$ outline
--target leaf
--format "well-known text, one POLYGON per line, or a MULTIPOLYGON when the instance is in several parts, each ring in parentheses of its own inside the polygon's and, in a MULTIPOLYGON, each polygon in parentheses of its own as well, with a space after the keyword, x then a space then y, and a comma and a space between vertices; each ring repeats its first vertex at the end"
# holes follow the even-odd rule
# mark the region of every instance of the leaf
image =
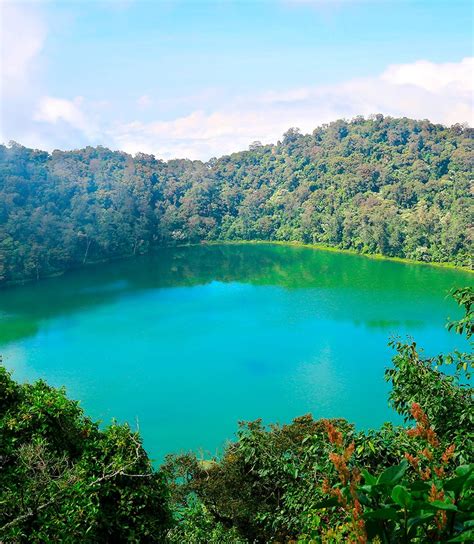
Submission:
POLYGON ((339 506, 339 501, 335 498, 330 498, 325 500, 321 501, 315 505, 315 509, 320 509, 330 507, 339 506))
POLYGON ((455 504, 443 502, 445 501, 436 500, 429 503, 425 503, 427 504, 423 505, 433 509, 438 510, 458 511, 458 509, 455 504))
POLYGON ((408 462, 404 460, 398 465, 392 466, 388 468, 379 476, 377 480, 377 484, 388 484, 386 485, 395 484, 401 480, 406 471, 408 467, 408 462))
POLYGON ((449 542, 473 542, 474 540, 474 530, 468 530, 453 538, 448 541, 449 542))
POLYGON ((458 476, 449 480, 446 481, 443 485, 443 489, 447 491, 453 491, 457 496, 461 492, 465 483, 467 479, 465 475, 461 475, 463 476, 458 476))
POLYGON ((471 472, 474 470, 474 464, 471 464, 467 465, 462 465, 456 468, 455 473, 459 476, 465 477, 466 476, 471 472))
POLYGON ((414 527, 423 522, 434 517, 435 513, 433 512, 424 512, 417 516, 409 519, 407 523, 409 528, 414 527))
POLYGON ((393 508, 382 508, 380 509, 365 513, 363 517, 366 519, 385 519, 398 520, 399 518, 398 511, 393 508))
POLYGON ((410 493, 408 492, 406 488, 400 485, 396 485, 392 491, 391 496, 394 502, 405 508, 411 504, 412 500, 410 493))
POLYGON ((365 519, 365 527, 369 543, 374 541, 377 542, 376 537, 382 538, 384 531, 384 526, 388 523, 387 520, 379 519, 365 519))
POLYGON ((371 486, 376 484, 377 480, 374 476, 369 473, 366 469, 362 469, 361 472, 362 476, 364 477, 365 483, 371 486))
POLYGON ((424 481, 419 480, 421 481, 416 481, 409 486, 411 492, 416 492, 421 491, 421 492, 430 490, 430 485, 424 481))
POLYGON ((374 486, 368 485, 361 485, 363 486, 359 486, 359 490, 369 495, 371 494, 374 486))
MULTIPOLYGON (((359 493, 358 497, 361 504, 365 506, 371 506, 371 501, 368 496, 363 493, 359 493)), ((369 494, 372 490, 372 486, 361 486, 363 487, 359 487, 359 492, 362 491, 369 494)))

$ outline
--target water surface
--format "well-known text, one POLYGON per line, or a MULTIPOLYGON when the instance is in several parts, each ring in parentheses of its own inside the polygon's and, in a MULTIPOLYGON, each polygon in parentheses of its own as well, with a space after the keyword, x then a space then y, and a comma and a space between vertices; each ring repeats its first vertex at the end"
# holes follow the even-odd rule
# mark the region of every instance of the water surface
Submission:
POLYGON ((366 429, 397 418, 387 405, 388 388, 383 375, 393 354, 386 344, 392 335, 413 336, 429 355, 459 347, 459 338, 443 329, 448 316, 457 317, 459 312, 447 294, 454 287, 472 284, 472 275, 454 270, 368 259, 363 257, 304 248, 269 245, 230 245, 193 247, 161 250, 155 255, 77 270, 62 277, 0 291, 0 352, 17 380, 32 380, 42 377, 55 386, 65 385, 70 397, 80 400, 89 415, 106 423, 113 419, 138 424, 151 457, 161 459, 167 452, 193 449, 214 453, 235 432, 238 420, 251 420, 261 417, 266 422, 288 422, 296 416, 310 412, 316 417, 345 417, 366 429))

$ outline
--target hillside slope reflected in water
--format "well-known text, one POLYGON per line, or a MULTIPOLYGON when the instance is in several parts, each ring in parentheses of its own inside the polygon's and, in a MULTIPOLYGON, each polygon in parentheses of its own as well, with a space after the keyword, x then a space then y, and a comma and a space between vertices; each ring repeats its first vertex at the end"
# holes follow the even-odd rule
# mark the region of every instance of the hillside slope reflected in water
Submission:
POLYGON ((386 342, 392 334, 411 335, 432 354, 457 347, 459 339, 443 330, 447 316, 458 314, 447 294, 452 287, 472 284, 472 275, 458 271, 367 259, 356 256, 292 247, 265 245, 232 245, 165 249, 153 256, 86 268, 61 277, 0 292, 0 352, 18 380, 44 378, 54 385, 66 385, 70 397, 79 399, 92 416, 108 422, 112 417, 134 424, 137 418, 147 447, 155 459, 170 451, 201 448, 212 451, 233 434, 238 420, 263 417, 265 421, 285 421, 309 411, 317 417, 344 416, 365 428, 395 417, 387 406, 387 388, 382 375, 392 356, 386 342))

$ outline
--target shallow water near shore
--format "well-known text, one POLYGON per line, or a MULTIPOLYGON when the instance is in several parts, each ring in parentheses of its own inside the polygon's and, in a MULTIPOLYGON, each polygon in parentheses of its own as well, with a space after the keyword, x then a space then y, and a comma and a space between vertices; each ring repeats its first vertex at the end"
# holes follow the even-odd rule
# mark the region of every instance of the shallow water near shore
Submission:
POLYGON ((166 453, 193 450, 213 455, 236 431, 238 421, 262 418, 266 422, 290 422, 294 417, 310 412, 316 417, 346 417, 362 429, 379 426, 383 421, 399 421, 387 402, 389 388, 383 376, 393 354, 387 344, 392 335, 412 336, 429 356, 461 346, 460 338, 444 329, 447 317, 457 318, 460 312, 449 296, 451 288, 474 284, 472 275, 463 271, 405 264, 300 247, 260 244, 256 245, 217 245, 164 249, 151 256, 89 267, 58 277, 0 292, 0 350, 4 363, 19 381, 43 378, 55 386, 65 385, 70 398, 78 399, 89 415, 108 424, 112 418, 138 426, 151 457, 159 461, 166 453))

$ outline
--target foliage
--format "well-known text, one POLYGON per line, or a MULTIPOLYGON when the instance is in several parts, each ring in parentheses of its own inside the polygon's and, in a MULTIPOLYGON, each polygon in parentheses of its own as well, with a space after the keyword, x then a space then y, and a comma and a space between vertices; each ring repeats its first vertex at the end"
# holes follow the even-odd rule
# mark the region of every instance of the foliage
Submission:
POLYGON ((213 515, 209 513, 203 503, 197 500, 191 498, 187 504, 182 508, 177 507, 174 512, 176 522, 168 533, 166 540, 167 544, 181 544, 185 543, 200 544, 246 544, 247 540, 240 536, 236 529, 230 528, 221 522, 216 520, 213 515))
POLYGON ((474 299, 472 289, 468 287, 464 288, 454 290, 453 297, 460 306, 464 307, 465 315, 462 319, 448 323, 448 330, 452 330, 454 328, 458 334, 465 334, 468 340, 469 340, 474 333, 474 312, 473 308, 474 304, 474 299))
MULTIPOLYGON (((315 504, 321 498, 314 494, 314 480, 328 470, 327 454, 329 445, 325 439, 323 423, 315 421, 309 415, 295 419, 292 424, 280 426, 274 425, 268 430, 263 427, 261 421, 241 424, 236 442, 229 444, 221 459, 202 462, 190 455, 169 458, 164 468, 170 483, 173 498, 181 507, 185 506, 190 496, 196 496, 217 521, 238 530, 239 534, 250 542, 270 542, 275 539, 284 541, 297 533, 303 519, 311 504, 315 504)), ((346 422, 337 421, 350 434, 353 430, 346 422)))
MULTIPOLYGON (((411 406, 415 401, 420 404, 441 440, 453 441, 460 455, 464 455, 466 462, 468 454, 474 452, 474 415, 472 393, 470 385, 470 370, 474 363, 472 350, 467 353, 457 351, 453 354, 441 355, 431 358, 421 358, 414 343, 406 344, 397 341, 392 343, 398 352, 393 360, 393 367, 386 371, 386 379, 391 381, 393 386, 390 395, 390 400, 394 408, 408 420, 412 419, 411 406), (455 373, 446 373, 440 370, 455 363, 455 373)), ((473 325, 472 307, 474 300, 474 292, 472 288, 457 289, 453 294, 456 301, 464 307, 465 316, 461 320, 448 323, 448 327, 470 339, 473 325)))
POLYGON ((88 263, 147 252, 160 245, 216 240, 248 240, 295 241, 333 246, 366 253, 471 266, 470 249, 472 242, 472 198, 469 187, 473 161, 471 129, 458 125, 449 128, 427 122, 376 116, 366 119, 358 117, 349 122, 341 120, 316 128, 312 134, 304 135, 291 128, 277 145, 251 145, 251 149, 205 162, 184 160, 160 161, 153 156, 140 153, 134 156, 100 147, 48 154, 13 143, 8 147, 0 145, 0 283, 36 279, 88 263))
POLYGON ((169 525, 170 518, 167 506, 167 492, 160 474, 153 471, 137 433, 131 431, 128 426, 114 424, 102 430, 84 415, 77 403, 66 398, 64 390, 52 388, 42 381, 21 385, 14 382, 4 368, 0 366, 0 541, 33 543, 54 542, 159 542, 169 525))
POLYGON ((329 456, 339 477, 339 483, 332 488, 326 479, 322 488, 333 498, 321 503, 319 507, 334 507, 345 512, 345 518, 339 528, 339 532, 345 535, 348 542, 363 543, 376 540, 385 543, 414 542, 462 542, 471 541, 473 536, 474 502, 474 464, 458 466, 454 471, 448 468, 454 456, 455 446, 450 444, 444 451, 440 446, 440 442, 419 404, 413 402, 412 415, 418 425, 407 433, 416 441, 417 455, 405 454, 406 459, 387 468, 376 477, 364 469, 348 466, 354 450, 354 442, 343 448, 341 433, 328 424, 328 436, 335 449, 329 456), (409 463, 415 472, 415 476, 408 474, 409 463))

